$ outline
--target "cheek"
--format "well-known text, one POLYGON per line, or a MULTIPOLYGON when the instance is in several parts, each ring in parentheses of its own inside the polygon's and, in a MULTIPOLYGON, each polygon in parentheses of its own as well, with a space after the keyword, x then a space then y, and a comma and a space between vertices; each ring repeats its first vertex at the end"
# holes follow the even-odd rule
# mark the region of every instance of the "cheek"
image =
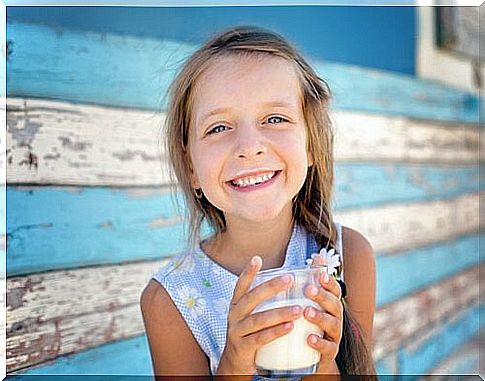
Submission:
POLYGON ((293 169, 295 182, 297 182, 297 187, 300 189, 303 185, 306 179, 309 168, 313 163, 311 155, 307 150, 305 141, 302 138, 299 144, 292 145, 291 150, 288 146, 288 151, 295 160, 291 160, 291 164, 293 169))
MULTIPOLYGON (((202 188, 209 188, 216 182, 217 182, 221 171, 220 164, 221 163, 220 156, 217 150, 198 150, 194 152, 193 159, 195 176, 198 178, 199 183, 202 188)), ((205 190, 210 192, 210 189, 205 190)))

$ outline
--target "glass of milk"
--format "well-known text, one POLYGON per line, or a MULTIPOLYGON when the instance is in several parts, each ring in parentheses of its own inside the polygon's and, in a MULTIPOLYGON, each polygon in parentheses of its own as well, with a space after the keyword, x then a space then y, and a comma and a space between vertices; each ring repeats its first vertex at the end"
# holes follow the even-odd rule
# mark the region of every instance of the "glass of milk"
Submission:
MULTIPOLYGON (((315 373, 320 359, 320 352, 310 347, 307 343, 308 336, 313 333, 321 336, 322 332, 319 327, 311 323, 303 316, 294 321, 294 326, 289 333, 263 346, 257 351, 255 361, 258 374, 267 377, 289 377, 299 375, 315 373)), ((259 272, 253 284, 254 287, 273 278, 286 274, 292 274, 294 281, 292 287, 285 291, 278 293, 272 298, 258 305, 254 312, 259 312, 274 308, 286 306, 299 305, 303 308, 309 305, 321 310, 320 306, 305 296, 304 291, 307 286, 311 284, 321 288, 319 277, 326 271, 326 267, 307 267, 270 269, 259 272)))

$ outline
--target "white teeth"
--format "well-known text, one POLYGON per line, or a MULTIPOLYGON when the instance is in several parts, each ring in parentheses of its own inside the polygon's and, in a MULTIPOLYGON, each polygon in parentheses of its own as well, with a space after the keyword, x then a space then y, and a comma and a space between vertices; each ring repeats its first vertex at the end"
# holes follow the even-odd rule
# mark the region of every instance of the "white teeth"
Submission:
POLYGON ((271 172, 255 177, 248 177, 232 181, 232 183, 240 187, 244 187, 247 186, 261 183, 270 180, 275 174, 275 172, 271 172))

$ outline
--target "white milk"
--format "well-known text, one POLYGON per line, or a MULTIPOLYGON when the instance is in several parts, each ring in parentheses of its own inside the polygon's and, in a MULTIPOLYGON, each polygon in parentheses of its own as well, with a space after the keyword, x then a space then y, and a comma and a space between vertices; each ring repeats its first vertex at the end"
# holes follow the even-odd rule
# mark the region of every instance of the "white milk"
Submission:
MULTIPOLYGON (((287 370, 304 368, 312 366, 320 361, 320 352, 310 347, 307 343, 307 339, 310 334, 314 334, 321 335, 322 333, 319 327, 311 323, 302 316, 294 321, 294 325, 291 331, 287 334, 263 346, 257 351, 255 361, 257 367, 261 369, 272 370, 287 370)), ((306 298, 272 302, 263 305, 259 311, 282 307, 292 305, 299 305, 303 308, 309 305, 315 306, 315 303, 306 298)))

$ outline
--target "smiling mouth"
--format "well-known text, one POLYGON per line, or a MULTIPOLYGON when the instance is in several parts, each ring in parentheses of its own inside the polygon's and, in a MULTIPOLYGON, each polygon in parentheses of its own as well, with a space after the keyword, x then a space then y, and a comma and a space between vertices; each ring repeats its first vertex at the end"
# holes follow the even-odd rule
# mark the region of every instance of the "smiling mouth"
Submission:
POLYGON ((249 176, 229 181, 229 183, 233 186, 237 188, 242 188, 263 184, 273 179, 280 171, 272 171, 260 175, 254 176, 249 176))

